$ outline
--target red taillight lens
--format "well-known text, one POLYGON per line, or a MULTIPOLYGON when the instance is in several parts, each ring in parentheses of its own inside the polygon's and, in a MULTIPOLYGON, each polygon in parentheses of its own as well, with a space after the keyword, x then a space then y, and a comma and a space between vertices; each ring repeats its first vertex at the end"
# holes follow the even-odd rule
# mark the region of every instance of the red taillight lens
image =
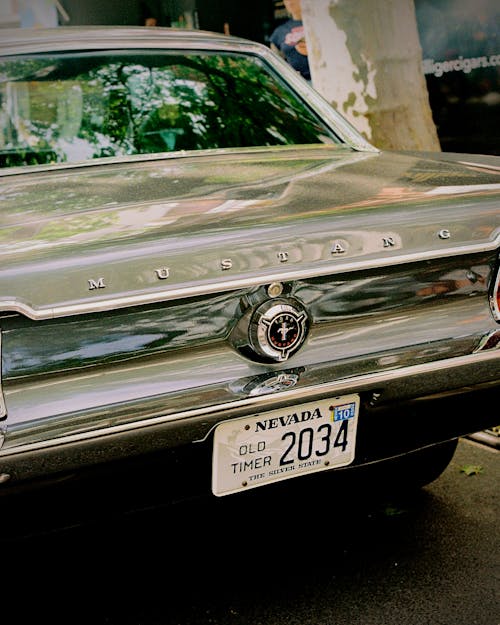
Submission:
POLYGON ((491 304, 493 315, 496 320, 500 322, 500 267, 497 271, 497 273, 491 298, 491 304))

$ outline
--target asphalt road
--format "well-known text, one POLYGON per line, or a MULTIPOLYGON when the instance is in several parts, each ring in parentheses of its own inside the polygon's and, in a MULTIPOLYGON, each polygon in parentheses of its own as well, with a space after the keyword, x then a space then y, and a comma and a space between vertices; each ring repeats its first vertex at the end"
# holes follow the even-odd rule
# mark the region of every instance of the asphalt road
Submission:
POLYGON ((228 503, 216 507, 189 505, 101 519, 89 526, 2 541, 0 554, 3 606, 6 625, 55 623, 97 625, 500 625, 499 585, 499 451, 463 440, 450 466, 438 480, 410 498, 384 499, 364 505, 357 493, 332 492, 326 500, 305 507, 297 502, 268 502, 265 508, 257 507, 251 512, 228 503), (481 468, 481 473, 468 476, 460 470, 467 465, 481 468))

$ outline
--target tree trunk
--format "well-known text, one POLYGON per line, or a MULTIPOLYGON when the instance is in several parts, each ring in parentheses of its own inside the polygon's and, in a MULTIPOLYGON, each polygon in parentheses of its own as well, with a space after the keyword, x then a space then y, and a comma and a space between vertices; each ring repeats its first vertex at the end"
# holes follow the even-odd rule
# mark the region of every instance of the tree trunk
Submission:
POLYGON ((422 68, 422 53, 418 33, 413 0, 301 0, 313 86, 374 145, 382 149, 419 150, 440 151, 440 146, 429 103, 427 88, 422 68))

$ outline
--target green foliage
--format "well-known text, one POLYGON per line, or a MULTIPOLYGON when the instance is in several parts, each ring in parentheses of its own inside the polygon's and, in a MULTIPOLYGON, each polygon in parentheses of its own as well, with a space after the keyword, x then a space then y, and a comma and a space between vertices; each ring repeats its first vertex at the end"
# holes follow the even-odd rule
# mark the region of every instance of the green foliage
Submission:
POLYGON ((483 467, 479 465, 474 465, 466 464, 468 465, 464 465, 460 468, 460 472, 461 472, 468 476, 472 476, 481 474, 483 471, 483 467))

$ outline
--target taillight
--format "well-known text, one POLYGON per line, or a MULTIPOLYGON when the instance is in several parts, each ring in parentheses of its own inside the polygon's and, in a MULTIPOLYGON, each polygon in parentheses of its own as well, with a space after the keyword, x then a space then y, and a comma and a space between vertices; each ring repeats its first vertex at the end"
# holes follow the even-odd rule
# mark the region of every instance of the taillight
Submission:
POLYGON ((490 299, 493 315, 498 322, 500 322, 500 266, 497 270, 496 280, 495 280, 492 294, 490 299))

